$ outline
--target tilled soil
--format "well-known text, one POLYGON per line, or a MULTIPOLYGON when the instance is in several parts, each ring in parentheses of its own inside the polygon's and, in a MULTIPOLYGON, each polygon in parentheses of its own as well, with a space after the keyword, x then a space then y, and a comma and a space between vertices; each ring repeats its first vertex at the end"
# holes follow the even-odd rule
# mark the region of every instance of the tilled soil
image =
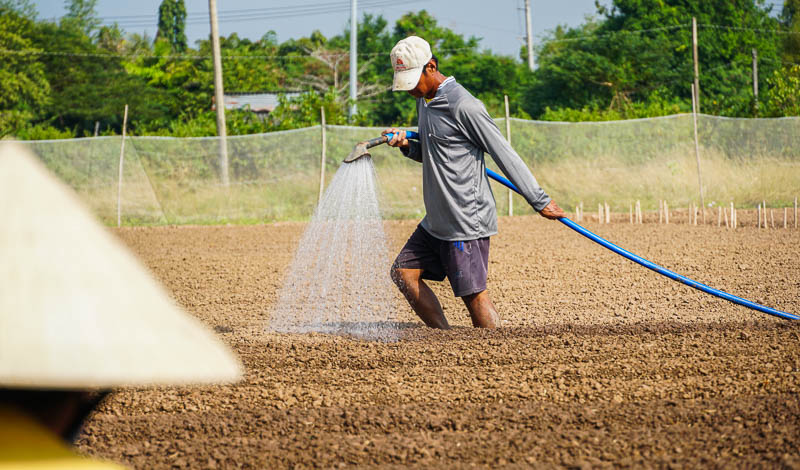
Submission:
MULTIPOLYGON (((127 390, 113 393, 91 418, 78 441, 80 451, 143 469, 157 468, 522 467, 800 467, 800 325, 739 307, 668 280, 589 242, 560 224, 533 216, 500 220, 500 235, 492 238, 489 289, 504 321, 497 331, 472 330, 465 308, 445 283, 433 285, 454 328, 444 332, 424 328, 398 296, 403 322, 400 342, 383 343, 326 335, 278 335, 263 329, 304 225, 287 223, 250 227, 180 227, 122 229, 117 234, 172 292, 178 302, 212 328, 239 354, 248 371, 240 384, 216 387, 127 390)), ((586 223, 589 228, 636 253, 704 283, 784 311, 800 314, 800 231, 746 228, 734 231, 710 227, 586 223)), ((414 222, 386 222, 392 252, 396 252, 413 230, 414 222)))

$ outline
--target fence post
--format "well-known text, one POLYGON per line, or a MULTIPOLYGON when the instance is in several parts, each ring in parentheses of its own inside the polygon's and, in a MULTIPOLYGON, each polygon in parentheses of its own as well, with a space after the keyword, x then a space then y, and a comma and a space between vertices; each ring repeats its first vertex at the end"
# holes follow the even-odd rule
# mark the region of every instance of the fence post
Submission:
MULTIPOLYGON (((505 117, 507 139, 510 146, 511 144, 511 133, 510 118, 509 103, 508 96, 504 94, 505 112, 505 117)), ((510 189, 508 189, 508 215, 513 217, 513 191, 510 189)))
POLYGON ((757 51, 754 47, 752 50, 752 76, 753 84, 754 106, 754 117, 758 118, 759 110, 759 106, 758 73, 758 60, 757 51))
POLYGON ((117 210, 117 226, 121 227, 121 193, 123 181, 124 150, 125 144, 128 110, 128 106, 126 103, 124 110, 124 114, 122 132, 121 150, 119 162, 118 185, 117 210))
POLYGON ((700 201, 702 208, 703 224, 705 225, 706 221, 706 217, 704 199, 704 192, 702 180, 701 168, 699 154, 699 147, 697 123, 697 115, 699 107, 699 102, 698 91, 695 89, 696 83, 692 88, 693 117, 694 137, 695 152, 700 196, 700 201))
POLYGON ((692 42, 693 54, 694 76, 694 88, 696 91, 696 112, 700 112, 700 99, 699 77, 698 54, 698 45, 697 26, 696 17, 692 17, 692 42))
POLYGON ((324 107, 321 107, 321 159, 320 178, 318 200, 318 204, 320 203, 323 195, 325 173, 326 157, 326 121, 324 107))

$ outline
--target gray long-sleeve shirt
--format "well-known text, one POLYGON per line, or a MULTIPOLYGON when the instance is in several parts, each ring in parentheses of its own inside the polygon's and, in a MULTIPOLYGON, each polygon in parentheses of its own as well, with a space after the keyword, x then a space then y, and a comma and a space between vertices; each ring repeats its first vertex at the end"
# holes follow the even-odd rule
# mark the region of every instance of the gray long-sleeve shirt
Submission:
POLYGON ((423 191, 426 214, 421 223, 422 227, 436 238, 450 241, 483 238, 497 233, 496 205, 486 172, 484 153, 489 153, 506 176, 520 190, 522 195, 535 210, 541 211, 552 199, 544 192, 520 157, 509 144, 487 112, 483 104, 452 78, 448 78, 440 87, 432 101, 426 102, 423 97, 417 100, 418 121, 420 142, 410 141, 409 147, 401 150, 408 157, 423 164, 423 191))

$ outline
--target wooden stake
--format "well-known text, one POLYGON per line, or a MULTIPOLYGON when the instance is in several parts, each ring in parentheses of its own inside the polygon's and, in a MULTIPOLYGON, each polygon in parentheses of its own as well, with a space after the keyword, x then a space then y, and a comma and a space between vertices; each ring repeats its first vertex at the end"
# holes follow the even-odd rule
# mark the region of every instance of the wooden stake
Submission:
POLYGON ((638 219, 638 223, 641 224, 643 223, 643 216, 641 207, 641 203, 638 199, 637 201, 637 205, 638 219))
MULTIPOLYGON (((695 153, 697 166, 697 170, 699 189, 700 202, 703 212, 703 219, 705 225, 705 214, 704 191, 702 180, 702 175, 699 154, 699 146, 697 124, 697 114, 699 111, 699 94, 695 91, 699 89, 699 85, 695 82, 692 86, 693 120, 694 133, 695 153)), ((696 226, 696 219, 695 224, 696 226)))
MULTIPOLYGON (((506 135, 509 146, 511 143, 511 129, 510 122, 509 101, 508 96, 504 94, 505 111, 506 135)), ((508 215, 513 217, 513 191, 510 189, 508 189, 508 215)))
POLYGON ((783 227, 785 230, 787 227, 788 209, 788 207, 784 207, 783 227))
POLYGON ((320 178, 318 196, 318 204, 320 203, 323 195, 325 174, 326 158, 326 122, 325 111, 324 107, 321 107, 321 143, 322 141, 321 150, 321 157, 320 178))
POLYGON ((758 204, 757 212, 758 222, 757 228, 761 229, 761 206, 762 205, 758 204))
POLYGON ((124 114, 122 132, 121 147, 118 170, 118 187, 117 210, 117 219, 118 227, 121 227, 121 195, 123 179, 124 151, 126 136, 126 131, 128 112, 128 106, 126 103, 124 110, 124 114))
POLYGON ((605 219, 605 223, 608 224, 611 222, 610 213, 610 209, 609 205, 605 202, 604 201, 605 219))

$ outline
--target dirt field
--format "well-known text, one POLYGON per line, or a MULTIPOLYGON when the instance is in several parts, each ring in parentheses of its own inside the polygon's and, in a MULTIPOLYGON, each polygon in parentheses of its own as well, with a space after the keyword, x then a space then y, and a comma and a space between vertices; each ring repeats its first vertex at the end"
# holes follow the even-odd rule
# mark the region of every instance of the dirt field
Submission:
MULTIPOLYGON (((800 324, 774 319, 690 289, 624 260, 558 224, 534 216, 500 220, 500 235, 492 239, 489 287, 504 322, 498 331, 472 330, 465 309, 444 284, 435 286, 454 330, 443 332, 424 329, 404 303, 403 339, 396 343, 377 343, 323 335, 292 336, 267 333, 263 328, 304 225, 291 223, 249 227, 135 228, 116 232, 170 289, 180 304, 215 330, 239 354, 247 368, 246 380, 232 386, 122 391, 113 393, 89 422, 79 441, 80 451, 139 468, 331 468, 349 467, 424 468, 509 467, 800 467, 800 324)), ((704 283, 785 311, 800 314, 800 231, 741 229, 735 232, 709 227, 586 223, 587 227, 636 253, 704 283)), ((414 222, 386 222, 392 253, 397 251, 414 228, 414 222)))

